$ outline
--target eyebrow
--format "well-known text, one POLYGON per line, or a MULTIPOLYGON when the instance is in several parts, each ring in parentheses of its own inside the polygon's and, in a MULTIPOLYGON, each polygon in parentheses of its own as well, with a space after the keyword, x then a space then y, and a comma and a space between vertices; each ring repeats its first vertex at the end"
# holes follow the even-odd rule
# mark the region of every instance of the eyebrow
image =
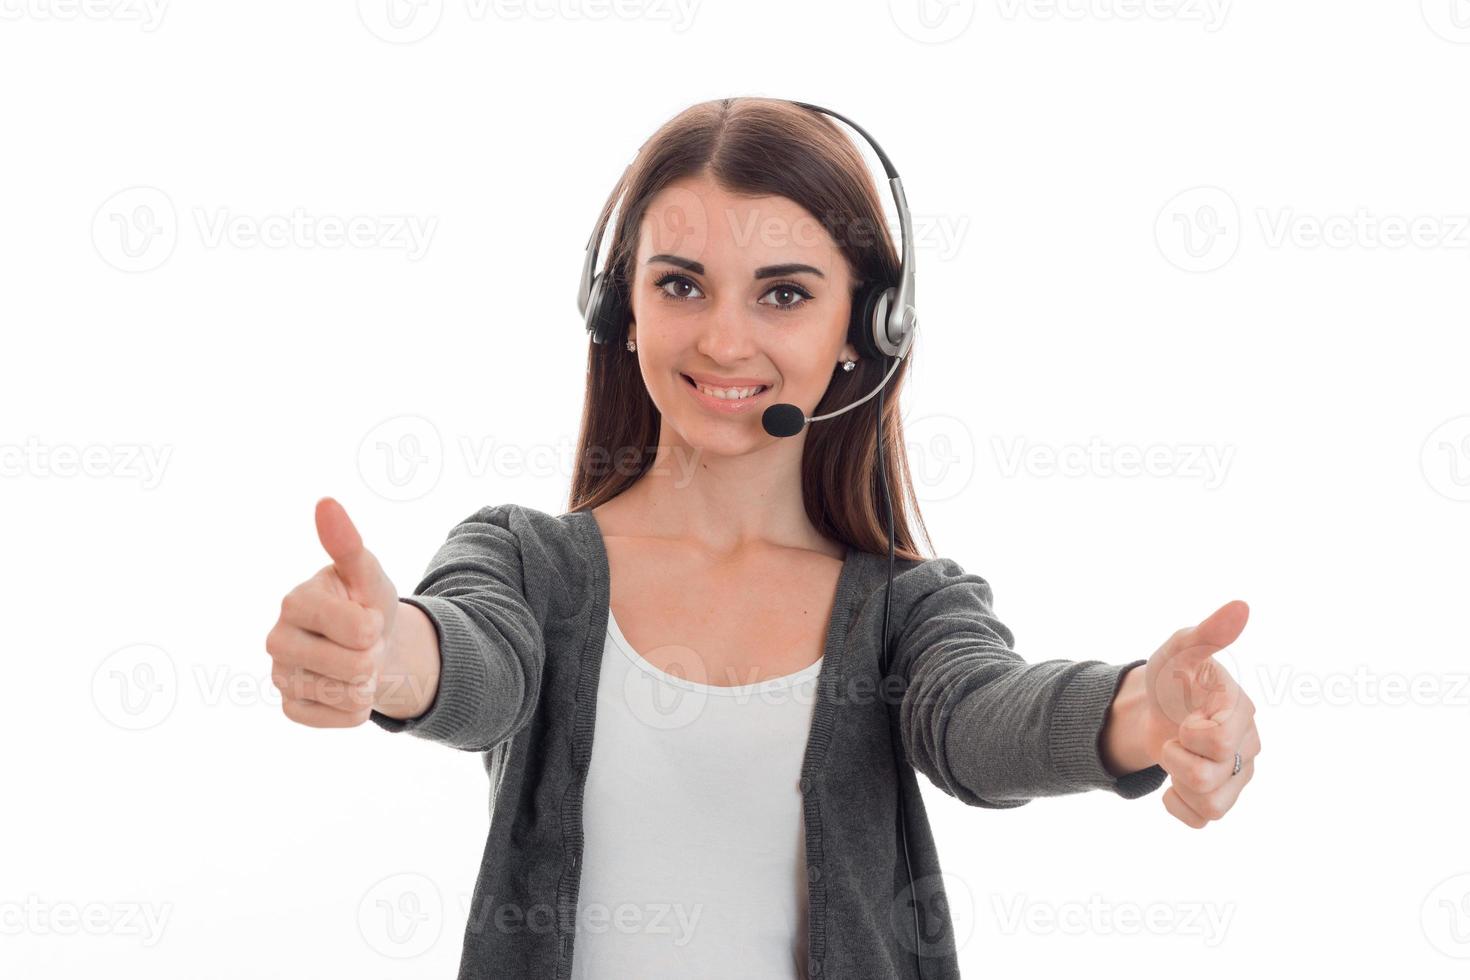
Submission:
MULTIPOLYGON (((818 268, 800 263, 786 263, 757 268, 752 277, 756 280, 800 273, 810 273, 825 279, 824 273, 818 268)), ((705 274, 705 266, 700 262, 669 254, 659 254, 649 258, 645 264, 651 265, 657 262, 663 262, 683 268, 700 275, 705 274)))

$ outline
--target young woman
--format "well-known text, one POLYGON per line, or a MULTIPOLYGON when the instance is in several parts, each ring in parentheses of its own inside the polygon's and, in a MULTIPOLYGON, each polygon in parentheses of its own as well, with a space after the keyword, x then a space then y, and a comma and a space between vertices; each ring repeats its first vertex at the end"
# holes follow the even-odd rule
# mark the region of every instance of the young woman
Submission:
POLYGON ((289 594, 267 643, 288 718, 321 727, 374 723, 486 756, 493 815, 464 938, 460 978, 957 977, 957 953, 938 861, 914 772, 970 806, 1011 808, 1039 797, 1101 788, 1132 800, 1174 778, 1164 805, 1192 828, 1224 814, 1251 776, 1260 744, 1249 699, 1211 657, 1244 628, 1245 604, 1233 601, 1145 658, 1117 666, 1094 660, 1022 661, 992 607, 988 583, 951 560, 921 556, 897 400, 908 364, 871 342, 872 295, 900 281, 901 262, 884 222, 880 195, 855 145, 824 110, 777 99, 724 99, 687 108, 648 139, 606 204, 598 228, 618 209, 599 298, 591 304, 587 390, 569 510, 554 516, 508 502, 484 507, 454 527, 412 595, 400 597, 335 500, 318 501, 317 532, 333 563, 289 594), (805 420, 841 409, 882 388, 879 398, 776 438, 762 421, 770 405, 791 403, 805 420))

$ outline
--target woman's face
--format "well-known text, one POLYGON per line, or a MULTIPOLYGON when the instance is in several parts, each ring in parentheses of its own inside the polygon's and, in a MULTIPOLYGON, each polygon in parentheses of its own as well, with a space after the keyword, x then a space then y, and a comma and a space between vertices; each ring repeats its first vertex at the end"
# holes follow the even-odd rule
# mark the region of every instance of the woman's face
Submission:
POLYGON ((637 341, 636 355, 622 350, 619 355, 638 358, 644 382, 669 431, 661 441, 677 435, 693 448, 731 456, 769 445, 774 438, 762 429, 761 414, 772 404, 789 401, 811 415, 843 360, 858 358, 847 338, 853 280, 846 258, 819 221, 793 201, 780 196, 746 197, 727 193, 706 175, 673 182, 653 198, 644 216, 630 288, 632 320, 627 333, 637 341), (745 391, 705 394, 693 382, 720 389, 762 388, 751 396, 745 391))

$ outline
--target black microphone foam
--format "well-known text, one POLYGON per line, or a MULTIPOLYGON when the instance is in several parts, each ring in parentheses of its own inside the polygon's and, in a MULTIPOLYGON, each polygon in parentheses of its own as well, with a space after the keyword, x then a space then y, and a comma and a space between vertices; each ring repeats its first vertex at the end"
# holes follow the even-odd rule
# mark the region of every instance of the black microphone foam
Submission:
POLYGON ((801 432, 806 424, 806 418, 802 410, 797 405, 786 403, 776 403, 764 410, 762 417, 762 423, 766 432, 772 436, 783 437, 793 436, 801 432))

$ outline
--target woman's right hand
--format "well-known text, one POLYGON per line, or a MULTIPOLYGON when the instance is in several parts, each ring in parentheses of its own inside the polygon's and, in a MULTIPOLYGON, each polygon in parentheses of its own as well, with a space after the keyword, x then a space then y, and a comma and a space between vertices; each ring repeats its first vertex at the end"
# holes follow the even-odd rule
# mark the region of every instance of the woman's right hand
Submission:
POLYGON ((283 598, 279 619, 267 636, 266 649, 273 659, 272 682, 283 693, 282 711, 293 721, 312 727, 354 727, 368 721, 399 606, 397 591, 339 503, 328 496, 317 501, 315 517, 319 540, 333 561, 291 591, 283 598))

